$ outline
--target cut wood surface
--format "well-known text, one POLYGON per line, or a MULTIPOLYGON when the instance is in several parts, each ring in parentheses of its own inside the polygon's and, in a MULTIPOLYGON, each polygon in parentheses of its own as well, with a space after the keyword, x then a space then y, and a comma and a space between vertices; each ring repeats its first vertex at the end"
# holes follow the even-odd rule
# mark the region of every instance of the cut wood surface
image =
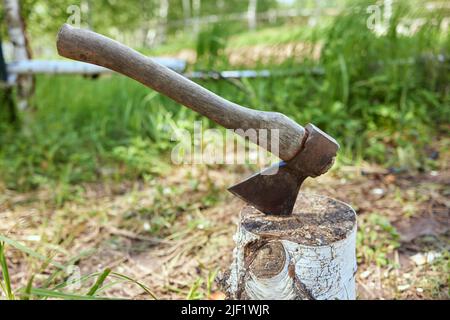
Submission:
POLYGON ((61 29, 58 35, 57 44, 58 51, 61 56, 83 62, 95 64, 110 69, 134 79, 205 116, 226 128, 236 130, 236 133, 263 147, 284 160, 290 160, 300 151, 302 140, 305 134, 304 128, 283 114, 274 112, 266 112, 255 110, 238 105, 219 96, 134 50, 102 35, 86 30, 74 28, 66 24, 61 29), (260 134, 260 129, 265 129, 268 135, 260 134))
POLYGON ((228 276, 223 280, 229 299, 248 299, 252 300, 263 299, 356 299, 355 283, 356 263, 356 213, 348 204, 324 196, 301 193, 298 197, 293 215, 288 217, 265 215, 249 205, 243 208, 235 237, 236 247, 233 254, 234 260, 228 276))

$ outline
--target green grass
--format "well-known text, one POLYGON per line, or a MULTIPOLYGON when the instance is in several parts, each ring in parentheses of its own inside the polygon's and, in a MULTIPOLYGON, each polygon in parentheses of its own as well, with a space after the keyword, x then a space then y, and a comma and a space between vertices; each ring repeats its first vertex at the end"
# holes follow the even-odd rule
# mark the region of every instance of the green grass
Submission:
POLYGON ((172 114, 177 113, 180 120, 187 121, 196 115, 184 116, 185 112, 180 112, 180 108, 139 85, 126 79, 117 77, 103 78, 97 81, 89 80, 78 77, 39 77, 36 96, 37 110, 24 118, 21 130, 17 130, 13 127, 3 125, 0 140, 0 151, 2 179, 8 188, 24 190, 54 183, 70 184, 101 179, 114 179, 126 176, 130 178, 157 173, 164 169, 164 163, 160 159, 160 154, 169 149, 171 133, 168 126, 178 119, 172 114))
MULTIPOLYGON (((246 80, 237 85, 225 81, 201 83, 224 97, 253 108, 282 112, 302 124, 311 122, 335 136, 342 146, 339 162, 372 161, 399 168, 412 169, 433 168, 433 162, 426 158, 424 147, 430 144, 437 133, 446 134, 450 115, 449 78, 449 37, 430 24, 410 38, 395 33, 395 23, 386 36, 377 36, 366 28, 367 14, 361 10, 350 10, 330 24, 313 31, 295 25, 269 28, 232 37, 226 28, 211 28, 202 33, 197 47, 201 54, 198 66, 227 68, 223 49, 249 44, 273 44, 298 39, 311 42, 320 42, 325 46, 320 61, 305 61, 301 64, 289 60, 280 65, 263 66, 278 70, 320 67, 325 71, 324 77, 307 73, 293 77, 246 80), (431 57, 440 54, 447 56, 447 60, 442 63, 431 57)), ((84 182, 115 181, 126 179, 149 179, 164 172, 170 162, 168 155, 174 143, 170 141, 173 128, 179 127, 191 130, 195 119, 203 119, 209 125, 205 119, 132 81, 118 76, 105 77, 95 80, 72 76, 46 77, 37 78, 36 110, 21 115, 21 128, 7 123, 6 109, 0 109, 0 181, 9 189, 24 191, 41 187, 49 187, 58 191, 55 197, 57 204, 77 195, 72 187, 84 182)), ((396 9, 397 16, 415 16, 414 10, 403 7, 396 9)))
POLYGON ((399 239, 399 235, 396 229, 391 224, 387 218, 377 213, 372 213, 368 215, 361 217, 359 223, 357 237, 357 253, 358 263, 373 264, 382 267, 389 265, 394 265, 394 262, 389 260, 388 256, 392 254, 400 246, 399 239))
POLYGON ((279 26, 270 27, 266 27, 262 29, 251 31, 246 31, 231 37, 227 47, 232 48, 246 47, 256 45, 276 45, 294 42, 307 42, 319 38, 321 33, 325 30, 328 25, 328 20, 327 23, 321 23, 321 25, 313 28, 306 23, 298 24, 300 23, 291 23, 279 26))
POLYGON ((14 295, 12 291, 10 276, 5 254, 5 244, 2 242, 0 242, 0 264, 2 275, 2 279, 0 282, 0 287, 6 296, 9 300, 14 300, 14 295))
MULTIPOLYGON (((329 25, 331 19, 327 19, 320 24, 320 26, 314 27, 309 26, 306 20, 298 19, 298 21, 272 26, 262 26, 255 30, 248 30, 246 23, 241 24, 229 23, 231 22, 213 24, 212 27, 216 26, 221 36, 227 35, 229 39, 226 44, 228 48, 236 48, 247 47, 257 45, 276 45, 294 42, 310 41, 313 38, 320 37, 325 28, 329 25)), ((198 38, 191 34, 179 32, 169 35, 168 41, 164 44, 150 48, 140 48, 139 50, 143 53, 156 56, 161 55, 170 55, 186 49, 196 50, 198 38)), ((204 27, 203 32, 211 28, 211 27, 204 27)))
POLYGON ((153 299, 157 299, 150 289, 140 282, 123 274, 115 272, 108 268, 101 272, 97 272, 81 276, 78 278, 67 277, 67 267, 51 260, 50 258, 44 257, 32 249, 4 236, 0 235, 0 289, 8 300, 13 300, 19 297, 24 300, 37 299, 45 299, 82 300, 105 300, 111 298, 97 295, 106 289, 124 282, 132 283, 139 287, 153 299), (8 269, 8 260, 6 256, 6 247, 5 243, 10 243, 11 246, 25 254, 42 261, 46 265, 48 270, 42 270, 41 275, 49 275, 46 280, 40 282, 39 286, 33 286, 34 278, 37 273, 33 274, 24 288, 18 288, 14 290, 12 287, 8 269), (69 291, 71 284, 79 284, 80 288, 75 291, 69 291), (86 293, 83 293, 84 288, 90 284, 93 278, 96 278, 95 282, 90 286, 86 293), (56 272, 49 272, 50 267, 56 268, 56 272), (62 276, 64 280, 58 283, 62 276), (110 279, 109 283, 105 282, 110 279))

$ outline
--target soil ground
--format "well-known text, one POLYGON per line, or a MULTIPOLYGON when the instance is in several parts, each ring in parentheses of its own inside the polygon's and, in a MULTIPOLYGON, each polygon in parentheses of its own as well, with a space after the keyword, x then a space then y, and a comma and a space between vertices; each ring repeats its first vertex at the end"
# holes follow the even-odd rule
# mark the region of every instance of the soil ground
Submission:
MULTIPOLYGON (((214 281, 216 274, 225 271, 232 261, 233 236, 241 207, 243 203, 224 190, 250 173, 250 169, 233 166, 176 166, 167 175, 145 182, 86 185, 79 191, 81 196, 59 207, 52 205, 52 190, 43 190, 25 194, 18 194, 4 189, 0 196, 0 233, 28 246, 60 263, 66 263, 70 260, 79 267, 82 275, 100 271, 107 267, 140 281, 149 287, 159 299, 219 299, 224 298, 214 281)), ((358 298, 363 299, 449 299, 449 250, 450 246, 449 217, 450 172, 448 155, 441 155, 440 170, 418 173, 395 173, 381 167, 365 164, 358 166, 341 166, 324 176, 306 181, 303 191, 331 196, 351 204, 358 213, 358 298)), ((7 255, 13 287, 17 288, 26 284, 31 274, 35 274, 34 285, 38 286, 50 273, 52 266, 43 266, 34 258, 8 245, 7 255)), ((139 286, 132 283, 114 283, 107 281, 110 285, 102 294, 109 296, 137 299, 151 299, 139 286)))

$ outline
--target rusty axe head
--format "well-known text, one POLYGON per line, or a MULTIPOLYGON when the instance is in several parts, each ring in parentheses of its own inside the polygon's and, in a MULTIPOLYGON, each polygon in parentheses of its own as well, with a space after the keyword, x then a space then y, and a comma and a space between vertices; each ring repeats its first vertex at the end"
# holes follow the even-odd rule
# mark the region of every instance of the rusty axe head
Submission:
POLYGON ((305 128, 306 136, 302 143, 302 147, 295 157, 287 162, 283 161, 254 175, 239 183, 229 188, 228 190, 264 213, 272 215, 291 215, 300 188, 304 180, 308 177, 316 177, 328 171, 333 164, 339 145, 333 138, 312 124, 308 124, 305 128))

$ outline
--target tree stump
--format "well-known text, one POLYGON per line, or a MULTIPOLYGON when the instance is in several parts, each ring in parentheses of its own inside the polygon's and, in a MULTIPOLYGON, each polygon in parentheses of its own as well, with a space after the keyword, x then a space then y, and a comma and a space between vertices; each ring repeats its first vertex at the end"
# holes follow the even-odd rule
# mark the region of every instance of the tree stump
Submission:
POLYGON ((233 262, 227 278, 223 280, 228 299, 241 299, 245 300, 274 299, 280 300, 295 299, 356 299, 355 283, 356 263, 356 213, 350 206, 340 201, 323 196, 299 193, 292 216, 274 216, 264 215, 252 206, 247 206, 242 209, 237 233, 234 238, 236 245, 233 254, 233 262))

